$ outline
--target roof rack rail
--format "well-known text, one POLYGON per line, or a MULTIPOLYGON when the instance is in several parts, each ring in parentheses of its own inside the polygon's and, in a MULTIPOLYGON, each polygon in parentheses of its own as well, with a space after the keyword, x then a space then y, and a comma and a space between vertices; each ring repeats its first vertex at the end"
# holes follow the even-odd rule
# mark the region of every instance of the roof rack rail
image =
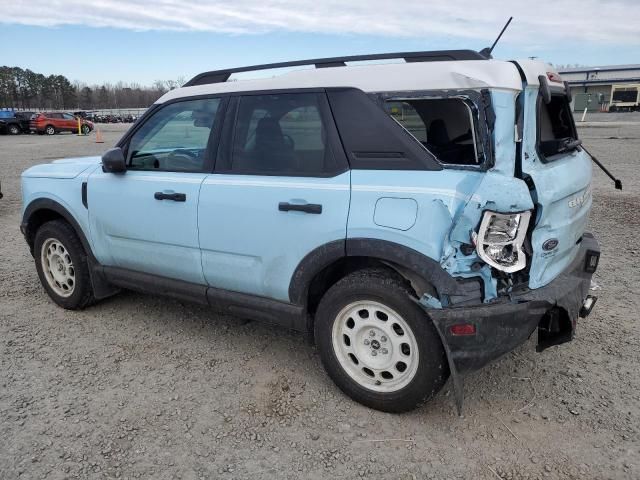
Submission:
POLYGON ((418 62, 469 60, 487 60, 488 58, 480 53, 472 50, 443 50, 437 51, 403 52, 323 58, 265 64, 228 69, 204 72, 197 75, 183 85, 184 87, 216 83, 222 83, 227 81, 232 74, 236 73, 292 67, 312 65, 319 68, 346 66, 346 62, 398 59, 404 59, 407 63, 418 62))

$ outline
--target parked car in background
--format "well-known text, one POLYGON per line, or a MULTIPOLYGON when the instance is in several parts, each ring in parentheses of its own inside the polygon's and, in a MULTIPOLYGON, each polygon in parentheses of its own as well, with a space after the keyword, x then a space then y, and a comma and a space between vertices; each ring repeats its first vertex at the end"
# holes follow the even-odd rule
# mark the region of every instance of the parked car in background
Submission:
POLYGON ((22 133, 30 133, 30 120, 35 114, 35 112, 29 111, 21 111, 19 112, 1 112, 4 113, 10 113, 10 115, 6 115, 0 116, 0 133, 15 135, 22 133))
POLYGON ((636 111, 640 110, 640 84, 622 84, 618 85, 612 85, 610 101, 609 112, 624 111, 636 111))
MULTIPOLYGON (((53 134, 65 131, 74 132, 78 132, 78 118, 69 113, 57 112, 44 112, 34 116, 30 123, 30 130, 42 134, 55 135, 53 134)), ((94 129, 94 124, 87 120, 80 118, 81 129, 82 133, 87 134, 94 129)))

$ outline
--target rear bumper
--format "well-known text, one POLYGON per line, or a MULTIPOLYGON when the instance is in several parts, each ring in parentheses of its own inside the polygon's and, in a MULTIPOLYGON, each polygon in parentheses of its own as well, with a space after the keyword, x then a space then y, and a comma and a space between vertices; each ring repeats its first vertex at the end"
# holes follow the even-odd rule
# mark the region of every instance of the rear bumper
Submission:
POLYGON ((591 310, 582 309, 589 292, 591 277, 596 268, 599 255, 599 246, 595 238, 587 232, 583 237, 578 255, 565 271, 544 287, 513 293, 507 298, 498 302, 465 307, 455 307, 443 309, 428 309, 427 311, 437 327, 445 345, 449 359, 458 372, 474 371, 480 368, 523 343, 538 329, 538 351, 554 345, 572 340, 579 315, 586 316, 591 310), (467 335, 455 335, 451 333, 451 327, 460 324, 471 324, 475 326, 475 334, 467 335), (595 261, 595 265, 586 265, 590 261, 595 261))

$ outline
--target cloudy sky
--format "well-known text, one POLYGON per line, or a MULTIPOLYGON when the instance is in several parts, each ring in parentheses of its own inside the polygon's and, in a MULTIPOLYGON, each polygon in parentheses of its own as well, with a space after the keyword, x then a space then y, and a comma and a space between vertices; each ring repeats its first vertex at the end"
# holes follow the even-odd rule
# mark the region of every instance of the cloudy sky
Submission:
POLYGON ((23 67, 47 74, 60 73, 72 79, 91 83, 120 80, 148 84, 157 79, 188 78, 202 70, 304 58, 395 51, 468 48, 477 49, 490 45, 509 15, 515 18, 494 53, 494 57, 507 59, 536 56, 556 64, 594 65, 640 63, 640 0, 485 0, 481 1, 443 0, 166 0, 0 0, 0 64, 23 67))

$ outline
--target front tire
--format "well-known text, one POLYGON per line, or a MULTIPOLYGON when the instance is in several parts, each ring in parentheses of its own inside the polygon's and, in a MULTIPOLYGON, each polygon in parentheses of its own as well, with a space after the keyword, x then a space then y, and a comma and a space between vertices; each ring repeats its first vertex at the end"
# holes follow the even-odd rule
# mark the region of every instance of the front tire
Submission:
POLYGON ((19 126, 14 124, 13 124, 9 126, 8 130, 9 134, 13 135, 17 135, 21 133, 21 130, 19 126))
POLYGON ((315 323, 315 336, 324 367, 329 375, 341 390, 356 401, 374 409, 395 413, 410 411, 431 398, 442 388, 449 375, 448 363, 440 338, 433 324, 422 309, 411 298, 411 291, 402 278, 393 271, 385 269, 367 269, 355 272, 342 279, 328 290, 318 306, 315 323))
POLYGON ((85 135, 87 135, 89 134, 91 130, 89 126, 85 124, 81 126, 81 133, 85 135))
POLYGON ((76 233, 68 223, 62 220, 55 220, 43 224, 36 232, 34 244, 34 255, 38 275, 43 286, 53 301, 63 308, 73 310, 82 309, 94 302, 93 292, 89 272, 89 268, 86 253, 76 233))

